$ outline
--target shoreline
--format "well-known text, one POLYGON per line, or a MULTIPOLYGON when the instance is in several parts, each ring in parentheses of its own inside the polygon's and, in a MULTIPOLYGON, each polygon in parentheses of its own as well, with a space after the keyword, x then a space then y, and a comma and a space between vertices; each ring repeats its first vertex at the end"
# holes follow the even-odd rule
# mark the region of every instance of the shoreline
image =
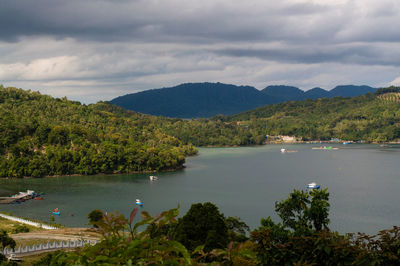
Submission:
MULTIPOLYGON (((176 168, 160 170, 135 171, 123 173, 98 173, 86 175, 82 174, 57 175, 38 177, 27 176, 19 177, 0 177, 0 179, 17 179, 21 178, 25 179, 42 178, 68 177, 79 176, 88 176, 111 175, 124 175, 143 174, 171 172, 182 170, 187 166, 183 165, 176 168)), ((295 141, 291 142, 275 141, 266 142, 260 145, 256 144, 252 145, 223 145, 219 146, 215 145, 200 146, 195 148, 231 148, 252 147, 268 145, 275 145, 282 144, 280 145, 299 144, 342 144, 348 141, 332 141, 328 140, 324 141, 320 140, 314 141, 295 141)), ((351 142, 348 144, 366 144, 387 145, 393 145, 400 144, 400 141, 395 142, 393 141, 391 142, 351 142)), ((187 157, 198 156, 198 152, 197 154, 187 156, 187 157)))
POLYGON ((0 177, 0 179, 32 179, 49 178, 64 177, 83 176, 90 176, 109 175, 122 175, 141 174, 159 173, 166 172, 172 172, 182 170, 187 167, 183 165, 181 167, 173 168, 174 169, 155 170, 137 171, 122 173, 98 173, 86 175, 82 174, 78 174, 60 175, 55 175, 39 177, 26 176, 20 177, 0 177))

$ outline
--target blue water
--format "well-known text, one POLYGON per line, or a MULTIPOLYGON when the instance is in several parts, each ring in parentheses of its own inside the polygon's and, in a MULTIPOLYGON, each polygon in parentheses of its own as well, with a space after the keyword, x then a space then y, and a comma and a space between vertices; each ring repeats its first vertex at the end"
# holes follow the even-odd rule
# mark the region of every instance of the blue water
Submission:
POLYGON ((15 215, 48 221, 53 209, 57 207, 62 211, 60 217, 56 217, 56 222, 69 226, 87 226, 87 213, 96 208, 107 212, 118 211, 126 215, 135 207, 135 199, 139 197, 144 203, 143 209, 155 214, 180 205, 180 211, 183 215, 193 203, 209 201, 215 203, 226 216, 238 216, 253 228, 259 226, 261 217, 272 216, 274 220, 279 221, 274 211, 275 202, 286 198, 293 189, 305 189, 306 184, 314 181, 329 189, 331 209, 331 228, 343 232, 365 232, 371 234, 394 225, 399 225, 400 217, 400 173, 398 169, 400 161, 400 146, 384 147, 366 144, 334 145, 340 150, 312 150, 313 144, 301 144, 297 145, 270 145, 254 147, 228 148, 201 148, 198 156, 187 158, 186 168, 182 171, 155 174, 160 178, 156 181, 150 182, 149 175, 78 176, 36 179, 8 179, 0 180, 0 195, 7 195, 28 189, 47 193, 44 201, 31 200, 18 205, 0 205, 0 211, 10 211, 15 215), (299 151, 294 153, 280 154, 280 148, 299 151))

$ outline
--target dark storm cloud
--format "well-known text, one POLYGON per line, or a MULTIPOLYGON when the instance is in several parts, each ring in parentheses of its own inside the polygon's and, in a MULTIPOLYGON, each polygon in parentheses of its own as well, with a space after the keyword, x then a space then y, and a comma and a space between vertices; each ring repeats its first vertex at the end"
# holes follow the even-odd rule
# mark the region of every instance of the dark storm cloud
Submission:
POLYGON ((38 0, 36 1, 2 1, 0 5, 0 21, 1 25, 8 25, 0 31, 0 37, 4 40, 15 40, 19 37, 24 36, 47 35, 53 36, 61 38, 66 37, 111 40, 120 36, 133 34, 140 31, 145 25, 133 18, 131 14, 125 11, 121 6, 126 2, 108 1, 81 1, 71 0, 67 1, 51 0, 38 0))
POLYGON ((262 88, 269 84, 293 84, 305 89, 318 86, 330 88, 341 83, 362 83, 378 87, 395 81, 400 84, 400 33, 400 0, 284 0, 276 1, 254 0, 247 1, 215 0, 25 0, 0 0, 0 84, 20 85, 25 88, 44 88, 46 92, 57 96, 74 95, 79 99, 103 99, 101 95, 118 96, 126 92, 174 85, 185 82, 216 81, 256 86, 262 88))
POLYGON ((350 3, 338 10, 321 2, 300 2, 287 0, 277 3, 261 1, 251 1, 242 5, 229 1, 167 1, 139 0, 135 1, 85 0, 70 0, 66 1, 54 0, 31 0, 8 1, 2 0, 0 4, 0 25, 7 25, 0 30, 0 41, 16 41, 19 37, 45 35, 61 38, 69 37, 78 39, 98 41, 119 41, 162 42, 213 43, 223 41, 282 41, 290 43, 304 42, 309 43, 336 43, 354 41, 398 41, 400 37, 397 33, 399 23, 391 23, 390 18, 397 15, 377 5, 376 11, 368 11, 367 16, 377 16, 381 20, 360 20, 361 16, 357 16, 357 7, 350 3))
POLYGON ((32 1, 23 0, 19 1, 2 1, 0 5, 0 23, 7 26, 0 31, 0 39, 8 41, 15 41, 22 36, 48 35, 60 38, 69 37, 83 39, 107 41, 126 40, 168 42, 172 41, 179 42, 210 42, 217 41, 268 40, 272 38, 291 39, 294 35, 290 27, 290 18, 281 19, 286 16, 301 17, 318 13, 322 14, 328 10, 316 5, 306 4, 267 5, 262 12, 257 11, 257 0, 254 6, 250 5, 244 9, 229 7, 229 3, 222 1, 215 1, 215 4, 202 6, 194 1, 182 2, 182 7, 175 3, 168 4, 169 1, 106 1, 70 0, 66 1, 54 0, 42 0, 32 1))
POLYGON ((239 57, 252 57, 281 62, 298 63, 308 63, 312 64, 319 63, 344 63, 368 65, 383 65, 400 66, 400 55, 393 55, 389 57, 384 56, 380 51, 373 47, 362 45, 358 45, 353 47, 342 47, 334 46, 328 47, 314 46, 288 47, 279 49, 242 49, 238 48, 230 49, 221 49, 214 52, 220 55, 239 57))

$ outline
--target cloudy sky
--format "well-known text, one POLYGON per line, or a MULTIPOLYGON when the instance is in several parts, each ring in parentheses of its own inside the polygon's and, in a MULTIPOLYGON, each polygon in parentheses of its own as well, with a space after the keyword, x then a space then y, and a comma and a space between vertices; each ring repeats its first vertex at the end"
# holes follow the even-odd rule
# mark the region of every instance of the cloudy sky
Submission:
POLYGON ((0 0, 0 84, 34 90, 57 97, 66 96, 70 99, 91 103, 142 90, 172 86, 187 82, 220 82, 241 85, 250 85, 260 89, 270 85, 284 84, 296 86, 304 90, 319 86, 325 89, 332 89, 335 85, 348 84, 379 86, 400 85, 400 0, 247 0, 81 0, 0 0))

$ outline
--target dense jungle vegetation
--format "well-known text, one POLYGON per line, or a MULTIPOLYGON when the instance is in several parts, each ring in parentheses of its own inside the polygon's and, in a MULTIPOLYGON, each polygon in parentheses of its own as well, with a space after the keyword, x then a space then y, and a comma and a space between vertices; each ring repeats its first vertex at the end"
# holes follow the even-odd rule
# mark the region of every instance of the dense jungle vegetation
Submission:
POLYGON ((374 94, 368 94, 352 98, 347 98, 337 97, 329 99, 323 98, 315 100, 293 101, 272 105, 262 107, 229 117, 222 118, 227 122, 242 121, 242 125, 246 125, 252 129, 256 129, 265 128, 263 132, 269 135, 288 135, 301 137, 305 140, 328 140, 332 138, 338 138, 343 140, 347 140, 373 142, 380 142, 397 141, 400 137, 400 98, 399 96, 400 88, 396 87, 378 89, 374 94))
POLYGON ((187 155, 196 153, 196 149, 191 145, 185 145, 176 138, 162 133, 156 126, 156 118, 126 111, 118 107, 102 102, 88 106, 65 99, 57 99, 37 93, 14 88, 0 88, 0 177, 11 177, 32 176, 37 177, 51 175, 110 173, 121 173, 172 169, 181 168, 187 155))
POLYGON ((89 214, 90 221, 103 236, 102 240, 94 246, 87 246, 74 252, 67 253, 62 251, 52 252, 33 265, 45 265, 398 265, 400 258, 400 227, 394 227, 389 230, 383 230, 372 236, 361 233, 345 235, 329 230, 329 194, 326 188, 321 190, 302 191, 294 190, 287 199, 275 203, 275 209, 282 222, 275 222, 270 217, 261 219, 261 226, 249 233, 249 227, 237 217, 225 217, 213 203, 195 203, 182 218, 177 219, 178 209, 172 209, 155 216, 151 215, 145 211, 141 211, 142 220, 134 222, 139 211, 137 207, 132 211, 129 218, 117 213, 103 213, 97 210, 89 214))
POLYGON ((123 109, 105 102, 100 102, 96 104, 83 105, 79 102, 56 98, 38 93, 15 88, 5 88, 0 85, 0 177, 16 177, 31 176, 36 177, 57 175, 111 173, 123 173, 180 169, 185 161, 185 156, 196 154, 197 151, 193 145, 199 146, 210 145, 215 146, 261 144, 263 139, 262 135, 256 136, 247 129, 226 124, 220 121, 193 121, 177 119, 172 119, 141 114, 123 109))

